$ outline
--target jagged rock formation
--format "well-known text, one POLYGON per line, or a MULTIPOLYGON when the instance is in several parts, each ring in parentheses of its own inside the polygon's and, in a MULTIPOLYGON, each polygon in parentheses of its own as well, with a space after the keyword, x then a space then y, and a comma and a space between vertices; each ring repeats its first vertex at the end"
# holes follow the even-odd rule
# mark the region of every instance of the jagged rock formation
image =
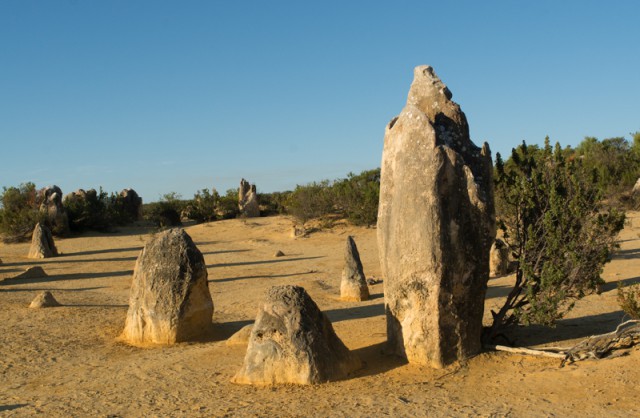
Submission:
POLYGON ((196 338, 210 330, 213 311, 213 302, 208 288, 207 271, 203 256, 187 233, 180 228, 166 230, 147 243, 141 252, 136 263, 130 295, 129 307, 122 339, 134 345, 157 344, 167 345, 196 338))
POLYGON ((248 217, 259 217, 260 213, 258 199, 255 185, 252 185, 243 178, 240 183, 238 203, 241 216, 248 217))
POLYGON ((342 273, 341 286, 340 284, 341 299, 353 301, 363 301, 369 299, 369 291, 363 269, 358 250, 352 236, 348 236, 346 241, 345 256, 345 265, 342 273))
POLYGON ((143 202, 141 197, 138 195, 136 191, 130 188, 122 190, 119 195, 119 200, 122 201, 124 210, 132 221, 139 220, 143 218, 142 210, 142 206, 143 202))
POLYGON ((40 203, 40 211, 45 214, 46 220, 46 224, 50 227, 52 232, 56 234, 62 235, 69 232, 69 224, 67 215, 62 203, 63 194, 59 187, 54 185, 46 187, 38 191, 38 200, 40 203))
POLYGON ((37 295, 33 300, 29 306, 29 308, 44 308, 62 306, 54 297, 50 291, 43 291, 37 295))
POLYGON ((32 240, 28 256, 29 258, 40 259, 54 257, 58 255, 57 249, 54 243, 52 233, 46 226, 39 222, 35 227, 32 236, 32 240))
POLYGON ((388 351, 407 358, 409 362, 440 368, 475 354, 480 350, 484 301, 489 271, 489 250, 495 234, 492 179, 492 162, 489 148, 486 142, 480 150, 470 139, 466 117, 457 104, 451 100, 452 94, 429 66, 416 67, 405 109, 386 126, 381 172, 381 183, 378 228, 379 253, 384 281, 387 322, 388 351))
POLYGON ((361 360, 349 350, 336 335, 330 322, 302 287, 288 286, 275 286, 269 290, 266 300, 261 306, 252 330, 243 366, 233 379, 234 383, 253 384, 274 384, 279 383, 312 384, 343 378, 361 367, 361 360))
POLYGON ((509 257, 509 249, 506 243, 500 239, 496 239, 491 247, 490 254, 490 276, 495 277, 507 274, 509 273, 510 262, 509 257))

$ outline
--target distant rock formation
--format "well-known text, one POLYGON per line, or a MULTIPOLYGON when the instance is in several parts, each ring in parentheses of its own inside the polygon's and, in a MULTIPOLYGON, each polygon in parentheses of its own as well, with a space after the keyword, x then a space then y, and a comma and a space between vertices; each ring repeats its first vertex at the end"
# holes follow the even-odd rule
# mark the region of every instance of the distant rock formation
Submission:
POLYGON ((506 243, 500 239, 496 239, 491 247, 490 254, 490 276, 495 277, 503 275, 508 274, 510 269, 509 249, 506 243))
POLYGON ((416 67, 405 109, 386 126, 381 172, 380 202, 377 232, 382 273, 384 277, 388 346, 389 351, 406 358, 410 362, 440 368, 480 352, 485 293, 489 272, 489 250, 495 234, 491 156, 488 144, 478 149, 470 139, 467 120, 459 105, 451 100, 452 94, 429 66, 416 67))
POLYGON ((54 257, 59 254, 55 245, 51 231, 46 226, 39 222, 35 227, 32 236, 31 246, 29 251, 28 258, 40 259, 54 257))
POLYGON ((260 213, 258 199, 255 185, 252 185, 243 178, 240 183, 238 203, 241 216, 248 217, 246 218, 255 217, 259 217, 260 213))
POLYGON ((43 291, 37 295, 33 300, 29 306, 29 308, 40 308, 57 307, 61 305, 54 297, 50 291, 43 291))
POLYGON ((145 245, 136 263, 130 295, 129 307, 124 328, 122 339, 134 345, 158 344, 167 345, 195 338, 209 331, 212 323, 213 303, 208 286, 207 271, 203 256, 190 237, 184 230, 178 228, 165 231, 159 234, 145 245))
POLYGON ((345 254, 345 263, 342 275, 340 288, 341 294, 341 299, 353 301, 363 301, 369 299, 369 291, 363 269, 358 250, 354 240, 352 236, 348 236, 346 241, 345 254))
POLYGON ((232 382, 246 384, 274 384, 278 383, 313 384, 343 378, 362 366, 360 359, 348 349, 336 335, 330 322, 302 287, 288 286, 275 286, 269 290, 266 300, 261 306, 251 333, 246 354, 242 368, 234 378, 232 382))
POLYGON ((62 199, 63 195, 61 190, 57 185, 45 187, 38 192, 38 200, 40 203, 40 211, 45 214, 46 223, 54 234, 61 235, 67 234, 69 231, 69 224, 67 215, 62 203, 62 199))
POLYGON ((130 188, 122 190, 119 195, 119 199, 122 201, 124 210, 132 221, 140 220, 143 218, 142 207, 143 202, 141 197, 137 193, 136 191, 130 188))
POLYGON ((634 185, 632 191, 633 194, 637 194, 640 193, 640 178, 638 178, 638 179, 634 185))

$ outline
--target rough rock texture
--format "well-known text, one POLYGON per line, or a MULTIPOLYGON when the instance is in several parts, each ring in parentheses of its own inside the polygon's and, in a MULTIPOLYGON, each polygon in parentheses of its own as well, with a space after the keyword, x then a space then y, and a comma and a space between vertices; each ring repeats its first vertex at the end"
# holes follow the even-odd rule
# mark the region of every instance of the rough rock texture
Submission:
POLYGON ((359 301, 369 300, 369 291, 363 269, 358 250, 353 237, 348 236, 346 241, 345 256, 345 265, 343 270, 340 288, 341 296, 342 300, 359 301))
POLYGON ((239 191, 239 209, 242 216, 247 217, 259 217, 260 215, 258 199, 255 185, 250 185, 245 179, 241 179, 239 191))
POLYGON ((63 195, 61 189, 56 185, 43 188, 38 193, 38 200, 40 203, 40 211, 44 213, 46 217, 46 223, 51 229, 54 234, 65 234, 69 232, 69 224, 67 214, 62 204, 62 199, 63 195))
POLYGON ((35 297, 29 306, 29 308, 44 308, 62 306, 54 297, 50 291, 43 291, 35 297))
POLYGON ((35 279, 48 277, 48 276, 41 266, 34 266, 28 268, 22 273, 9 279, 4 280, 23 279, 35 279))
POLYGON ((134 189, 128 188, 121 191, 119 195, 119 200, 122 201, 124 210, 127 213, 131 220, 141 220, 143 217, 142 210, 142 206, 143 202, 141 197, 137 193, 134 189))
POLYGON ((228 338, 225 344, 229 346, 242 345, 248 345, 251 334, 253 327, 253 323, 245 326, 228 338))
POLYGON ((208 288, 207 271, 203 256, 187 233, 180 228, 166 230, 147 243, 141 252, 136 263, 130 295, 129 307, 122 339, 134 345, 157 344, 171 344, 195 338, 210 330, 213 311, 213 302, 208 288))
POLYGON ((54 257, 58 255, 58 253, 54 243, 52 233, 46 226, 41 223, 37 223, 32 235, 32 240, 29 252, 28 257, 37 259, 54 257))
POLYGON ((319 309, 303 288, 287 285, 273 287, 269 290, 266 300, 261 306, 252 330, 243 366, 233 379, 234 383, 253 384, 273 384, 280 383, 311 384, 340 379, 361 367, 361 360, 349 350, 336 335, 329 320, 319 309))
POLYGON ((509 273, 510 262, 509 257, 509 249, 507 245, 500 239, 496 239, 491 247, 490 254, 490 276, 495 277, 507 274, 509 273))
POLYGON ((478 149, 470 139, 466 117, 457 104, 451 100, 452 94, 429 66, 416 67, 405 109, 386 126, 382 164, 378 230, 379 254, 384 281, 387 322, 388 351, 407 358, 409 362, 440 368, 477 353, 481 347, 481 335, 485 293, 489 272, 489 250, 495 235, 492 178, 492 162, 488 144, 478 149))

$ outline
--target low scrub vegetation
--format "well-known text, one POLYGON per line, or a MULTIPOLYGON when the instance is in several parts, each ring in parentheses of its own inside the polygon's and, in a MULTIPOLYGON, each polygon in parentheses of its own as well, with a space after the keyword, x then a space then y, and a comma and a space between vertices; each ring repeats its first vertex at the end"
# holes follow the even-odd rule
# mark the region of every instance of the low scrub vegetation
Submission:
POLYGON ((621 285, 618 286, 618 290, 617 299, 619 304, 621 308, 627 315, 633 319, 640 319, 640 284, 634 284, 624 287, 621 285))
POLYGON ((515 284, 502 308, 493 314, 492 335, 496 335, 501 328, 515 324, 535 324, 551 325, 573 307, 575 300, 595 291, 602 282, 600 275, 616 244, 617 235, 624 225, 624 213, 612 207, 606 207, 601 204, 606 188, 596 181, 596 173, 569 149, 562 149, 558 143, 552 149, 548 137, 543 148, 523 144, 512 151, 511 157, 505 162, 497 155, 495 171, 495 195, 498 223, 517 263, 515 284))

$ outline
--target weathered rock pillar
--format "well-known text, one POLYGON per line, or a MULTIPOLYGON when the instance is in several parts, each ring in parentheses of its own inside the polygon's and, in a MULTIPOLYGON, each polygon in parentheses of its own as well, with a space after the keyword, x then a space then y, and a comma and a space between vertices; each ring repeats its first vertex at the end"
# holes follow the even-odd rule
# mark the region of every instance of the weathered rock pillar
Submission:
POLYGON ((208 275, 203 256, 187 233, 183 229, 175 228, 161 233, 147 243, 141 252, 135 266, 130 294, 129 307, 121 339, 133 345, 145 345, 149 344, 168 345, 197 338, 207 333, 212 325, 213 303, 208 286, 208 275))
POLYGON ((479 148, 471 142, 465 115, 451 98, 451 93, 429 66, 416 67, 405 109, 386 126, 382 161, 380 201, 377 232, 381 266, 384 277, 385 304, 387 319, 388 349, 414 363, 440 368, 474 354, 480 350, 484 301, 489 272, 489 252, 495 233, 492 178, 492 163, 488 143, 479 148))

